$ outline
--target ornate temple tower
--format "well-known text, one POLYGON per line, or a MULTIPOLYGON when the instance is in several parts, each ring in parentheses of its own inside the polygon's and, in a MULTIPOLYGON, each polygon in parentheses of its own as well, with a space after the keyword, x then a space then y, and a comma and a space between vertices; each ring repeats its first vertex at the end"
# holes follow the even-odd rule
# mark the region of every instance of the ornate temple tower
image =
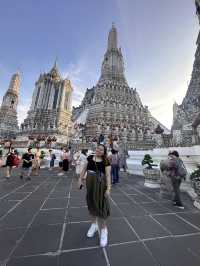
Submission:
POLYGON ((143 106, 139 95, 136 89, 130 88, 127 83, 124 73, 124 62, 121 48, 118 48, 117 35, 117 29, 113 24, 108 36, 108 41, 106 53, 105 53, 102 65, 100 78, 96 86, 89 90, 87 90, 81 105, 73 110, 73 120, 76 125, 85 123, 84 136, 87 142, 102 135, 107 139, 111 134, 113 138, 118 138, 120 142, 132 148, 139 149, 147 149, 153 147, 155 143, 152 138, 152 134, 154 131, 154 124, 150 113, 147 107, 143 106), (84 118, 84 122, 79 118, 84 118))
POLYGON ((41 74, 38 80, 35 84, 35 88, 33 93, 31 106, 28 112, 28 115, 21 126, 21 135, 42 136, 46 136, 55 137, 58 143, 68 143, 68 131, 71 118, 71 113, 72 91, 73 91, 70 80, 66 79, 62 79, 59 73, 58 67, 56 61, 53 67, 48 73, 41 74))
MULTIPOLYGON (((181 106, 174 102, 173 111, 173 123, 172 127, 173 139, 174 145, 189 146, 193 144, 193 130, 194 132, 193 124, 197 118, 200 112, 200 32, 197 39, 197 49, 195 54, 195 58, 190 82, 188 88, 187 92, 183 100, 181 106)), ((195 0, 196 8, 196 12, 200 23, 200 0, 195 0)))
POLYGON ((17 115, 17 108, 19 97, 20 80, 20 76, 18 72, 12 76, 9 87, 5 95, 4 95, 2 104, 0 110, 0 138, 14 138, 18 132, 19 128, 18 126, 17 115))

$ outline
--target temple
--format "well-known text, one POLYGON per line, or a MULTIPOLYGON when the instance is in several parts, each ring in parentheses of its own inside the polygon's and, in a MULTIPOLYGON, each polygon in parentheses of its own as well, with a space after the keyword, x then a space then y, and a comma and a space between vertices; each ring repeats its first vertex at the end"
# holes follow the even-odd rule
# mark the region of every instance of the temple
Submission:
POLYGON ((112 138, 116 138, 130 149, 148 149, 156 146, 155 130, 159 124, 165 133, 168 134, 169 130, 156 120, 151 114, 147 106, 143 106, 141 99, 137 90, 129 87, 125 75, 124 61, 121 48, 118 47, 118 37, 117 30, 114 24, 113 24, 108 36, 108 42, 102 65, 100 78, 96 86, 86 91, 85 96, 80 106, 73 109, 73 115, 72 119, 77 130, 81 125, 81 138, 87 143, 91 142, 92 139, 99 138, 100 135, 107 139, 112 135, 112 138))
POLYGON ((17 116, 17 109, 19 98, 20 79, 20 75, 18 72, 12 76, 9 87, 3 98, 2 104, 0 108, 0 139, 15 139, 19 130, 17 116))
POLYGON ((42 139, 49 138, 56 139, 57 143, 63 144, 68 143, 69 139, 69 128, 71 117, 72 88, 70 80, 62 78, 59 72, 57 63, 56 61, 53 67, 49 73, 45 73, 40 75, 38 80, 35 84, 35 87, 32 98, 32 101, 27 117, 22 124, 19 139, 23 139, 27 137, 32 138, 37 138, 42 139))

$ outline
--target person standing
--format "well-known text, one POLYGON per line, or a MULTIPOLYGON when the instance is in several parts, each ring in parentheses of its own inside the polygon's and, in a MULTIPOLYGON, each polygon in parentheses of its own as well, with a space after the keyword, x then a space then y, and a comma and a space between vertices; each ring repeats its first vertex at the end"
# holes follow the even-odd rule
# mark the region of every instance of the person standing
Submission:
POLYGON ((52 150, 50 148, 49 152, 50 156, 50 166, 49 170, 52 170, 54 167, 56 157, 52 150))
POLYGON ((0 150, 0 169, 3 165, 3 152, 4 151, 0 150))
POLYGON ((124 168, 123 169, 125 173, 127 169, 127 162, 126 161, 129 156, 127 150, 123 149, 125 150, 122 150, 119 154, 120 164, 120 168, 124 168))
POLYGON ((62 170, 63 164, 63 149, 61 146, 59 157, 60 155, 59 166, 62 170))
POLYGON ((69 160, 70 156, 69 151, 68 149, 64 149, 63 156, 63 171, 65 171, 65 172, 69 170, 69 160))
POLYGON ((115 137, 113 141, 113 143, 112 148, 116 151, 120 150, 119 149, 118 139, 115 137))
POLYGON ((83 170, 87 164, 87 154, 88 150, 87 149, 83 149, 81 152, 81 153, 79 157, 76 162, 76 173, 79 177, 79 188, 81 189, 85 180, 86 180, 87 173, 84 174, 86 175, 82 177, 80 176, 83 170))
POLYGON ((63 170, 63 153, 64 155, 63 147, 61 147, 59 155, 59 171, 58 176, 62 176, 64 174, 62 170, 63 170))
POLYGON ((109 161, 107 157, 106 147, 100 143, 96 149, 95 155, 88 156, 87 163, 81 173, 81 178, 85 178, 84 177, 87 172, 86 182, 87 194, 86 196, 88 209, 90 214, 92 218, 92 223, 87 233, 87 237, 93 237, 98 230, 98 221, 101 221, 100 240, 100 246, 105 247, 108 242, 108 231, 106 223, 107 219, 110 215, 110 211, 109 198, 111 187, 111 177, 110 175, 111 169, 109 161))
POLYGON ((168 178, 170 178, 171 184, 173 188, 174 197, 173 198, 173 205, 181 209, 184 209, 180 196, 180 186, 182 181, 182 177, 180 176, 181 168, 184 166, 181 166, 181 162, 179 159, 179 155, 177 151, 172 151, 174 152, 169 152, 167 160, 161 162, 160 164, 160 168, 161 172, 165 173, 168 178))
POLYGON ((27 180, 31 180, 31 177, 30 177, 32 170, 32 162, 34 158, 34 155, 32 153, 32 148, 28 148, 28 150, 22 157, 22 171, 20 177, 22 180, 24 176, 25 175, 27 179, 27 180))
POLYGON ((174 205, 175 206, 181 209, 184 209, 184 207, 181 200, 180 193, 180 187, 183 179, 185 179, 187 174, 187 171, 184 165, 182 160, 180 159, 179 154, 176 150, 170 153, 170 156, 173 157, 174 160, 176 160, 177 166, 176 173, 173 175, 172 176, 171 181, 172 179, 172 184, 174 192, 174 197, 173 201, 174 205))
POLYGON ((7 154, 6 163, 6 178, 9 179, 11 175, 12 169, 14 166, 14 161, 16 156, 14 150, 14 148, 11 148, 10 152, 7 154))
POLYGON ((40 158, 41 154, 39 146, 38 148, 37 146, 36 151, 34 155, 34 158, 32 166, 32 172, 35 174, 33 175, 37 175, 38 177, 40 166, 40 158))
POLYGON ((113 149, 112 148, 111 153, 112 153, 110 157, 111 166, 111 170, 112 184, 120 183, 119 182, 119 156, 117 151, 113 149))

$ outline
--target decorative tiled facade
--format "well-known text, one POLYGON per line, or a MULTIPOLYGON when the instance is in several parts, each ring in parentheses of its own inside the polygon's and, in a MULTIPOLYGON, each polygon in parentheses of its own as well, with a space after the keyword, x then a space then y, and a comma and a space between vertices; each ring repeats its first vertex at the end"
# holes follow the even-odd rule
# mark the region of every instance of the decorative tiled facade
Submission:
POLYGON ((15 138, 19 130, 17 118, 17 109, 19 98, 20 78, 20 77, 19 73, 17 73, 12 76, 9 87, 3 98, 2 104, 0 108, 0 139, 11 139, 15 138))
POLYGON ((91 142, 92 139, 97 138, 102 134, 107 140, 110 135, 114 138, 118 138, 120 142, 133 149, 146 149, 154 147, 156 144, 153 138, 155 128, 156 128, 159 123, 166 133, 170 132, 154 118, 149 111, 147 106, 143 106, 141 99, 136 89, 130 88, 126 80, 124 73, 124 62, 121 48, 118 48, 117 37, 117 28, 113 25, 109 33, 108 40, 107 50, 104 56, 102 65, 100 78, 96 86, 89 90, 87 90, 81 105, 73 110, 73 121, 76 126, 80 123, 85 125, 84 127, 83 136, 86 142, 91 142), (79 119, 84 112, 87 114, 84 122, 79 119))
POLYGON ((59 73, 57 63, 55 63, 53 67, 49 73, 41 74, 38 80, 35 84, 35 87, 32 98, 32 101, 27 117, 22 124, 19 139, 23 139, 23 137, 31 136, 32 138, 36 137, 43 138, 47 137, 56 139, 58 143, 67 143, 69 140, 69 127, 71 119, 71 110, 72 92, 72 88, 70 80, 66 79, 62 79, 59 73))

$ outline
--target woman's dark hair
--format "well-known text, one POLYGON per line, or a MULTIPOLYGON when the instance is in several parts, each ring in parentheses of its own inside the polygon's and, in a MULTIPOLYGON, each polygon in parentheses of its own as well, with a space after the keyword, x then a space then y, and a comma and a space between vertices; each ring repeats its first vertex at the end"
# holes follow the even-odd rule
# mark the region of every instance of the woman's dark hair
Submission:
POLYGON ((85 155, 86 157, 88 150, 89 149, 82 149, 81 153, 85 155))
POLYGON ((171 152, 171 155, 173 155, 177 157, 178 158, 179 158, 179 154, 178 151, 175 150, 171 152))
POLYGON ((107 149, 105 145, 101 144, 100 144, 96 147, 102 146, 104 149, 104 153, 102 157, 103 162, 105 165, 108 159, 107 158, 107 149))

